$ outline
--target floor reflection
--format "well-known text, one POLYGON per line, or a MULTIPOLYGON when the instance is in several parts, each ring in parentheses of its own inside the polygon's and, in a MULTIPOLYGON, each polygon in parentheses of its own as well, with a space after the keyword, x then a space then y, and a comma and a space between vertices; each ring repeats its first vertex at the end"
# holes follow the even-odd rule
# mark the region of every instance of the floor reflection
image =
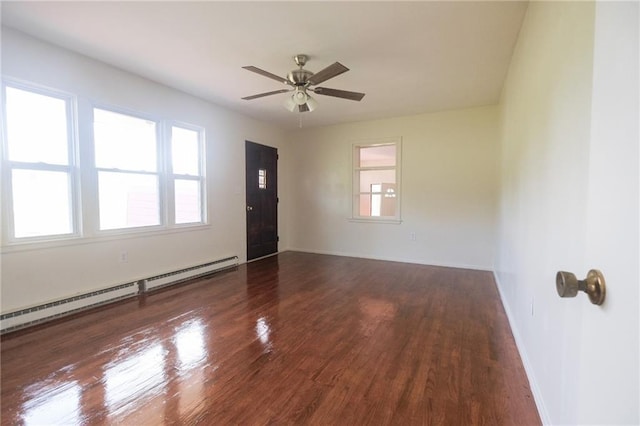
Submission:
POLYGON ((136 353, 121 360, 114 360, 111 365, 107 366, 104 373, 105 395, 108 410, 111 415, 121 415, 139 406, 141 400, 163 392, 165 381, 164 350, 160 342, 143 349, 136 353))
POLYGON ((271 330, 267 321, 265 317, 260 317, 256 322, 256 326, 255 328, 256 334, 261 343, 266 347, 270 347, 270 341, 269 339, 271 330))
POLYGON ((56 425, 60 424, 68 425, 81 423, 81 411, 80 403, 81 389, 76 381, 65 381, 49 386, 41 387, 36 385, 36 394, 24 404, 24 413, 22 419, 25 425, 56 425))
POLYGON ((202 363, 206 358, 206 350, 204 338, 204 327, 201 321, 197 319, 188 322, 179 328, 173 340, 178 352, 178 356, 180 363, 179 367, 181 372, 184 373, 202 363))

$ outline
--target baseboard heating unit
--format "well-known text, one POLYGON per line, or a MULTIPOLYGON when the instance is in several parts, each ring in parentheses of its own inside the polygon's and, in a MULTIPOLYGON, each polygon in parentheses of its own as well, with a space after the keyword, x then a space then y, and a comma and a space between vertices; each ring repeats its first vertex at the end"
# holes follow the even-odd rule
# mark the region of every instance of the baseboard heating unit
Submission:
POLYGON ((238 265, 238 257, 236 256, 218 260, 204 264, 180 270, 151 277, 143 281, 144 287, 144 291, 148 291, 175 284, 199 277, 205 276, 215 272, 234 267, 238 265))
POLYGON ((2 334, 62 317, 98 306, 110 303, 127 298, 134 297, 142 293, 155 290, 234 267, 238 266, 238 256, 233 256, 163 274, 78 295, 6 313, 0 314, 0 334, 2 334))

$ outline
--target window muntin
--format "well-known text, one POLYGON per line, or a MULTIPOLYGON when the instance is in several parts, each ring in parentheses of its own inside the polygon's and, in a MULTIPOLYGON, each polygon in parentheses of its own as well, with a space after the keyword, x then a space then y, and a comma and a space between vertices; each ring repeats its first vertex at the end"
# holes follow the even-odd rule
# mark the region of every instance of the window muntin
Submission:
POLYGON ((47 90, 33 88, 20 84, 4 83, 3 87, 5 98, 5 143, 3 161, 5 201, 7 205, 6 221, 9 241, 26 241, 68 237, 78 234, 76 203, 77 184, 75 179, 74 134, 73 128, 74 118, 71 96, 47 90))
POLYGON ((353 201, 352 218, 376 221, 400 221, 399 191, 400 163, 400 140, 390 140, 378 143, 362 144, 355 144, 353 148, 353 201))

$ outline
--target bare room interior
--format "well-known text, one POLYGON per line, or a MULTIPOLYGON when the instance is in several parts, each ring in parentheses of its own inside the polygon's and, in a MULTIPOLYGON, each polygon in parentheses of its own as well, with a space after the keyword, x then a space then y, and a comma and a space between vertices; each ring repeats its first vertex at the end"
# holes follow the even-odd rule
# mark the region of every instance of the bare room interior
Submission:
POLYGON ((640 296, 639 3, 635 1, 201 2, 45 2, 1 2, 2 128, 0 302, 1 424, 362 424, 640 425, 640 296))

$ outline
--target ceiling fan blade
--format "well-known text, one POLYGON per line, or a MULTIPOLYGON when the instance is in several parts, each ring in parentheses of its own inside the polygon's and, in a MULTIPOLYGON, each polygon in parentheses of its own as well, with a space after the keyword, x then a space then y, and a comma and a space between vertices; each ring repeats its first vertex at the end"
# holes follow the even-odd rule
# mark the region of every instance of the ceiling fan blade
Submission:
POLYGON ((336 61, 335 63, 314 74, 307 80, 311 85, 315 85, 325 81, 343 73, 350 70, 348 68, 336 61))
POLYGON ((309 111, 309 108, 307 104, 305 103, 306 104, 299 105, 299 112, 305 112, 309 111))
POLYGON ((292 90, 293 89, 281 89, 275 91, 267 92, 250 96, 244 97, 241 99, 246 100, 250 100, 267 96, 288 92, 292 90))
POLYGON ((244 66, 242 68, 272 79, 288 85, 292 85, 292 83, 287 79, 276 75, 256 67, 252 66, 244 66))
POLYGON ((321 87, 317 87, 312 89, 316 94, 329 96, 347 99, 357 101, 359 101, 366 95, 363 93, 327 88, 321 87))

